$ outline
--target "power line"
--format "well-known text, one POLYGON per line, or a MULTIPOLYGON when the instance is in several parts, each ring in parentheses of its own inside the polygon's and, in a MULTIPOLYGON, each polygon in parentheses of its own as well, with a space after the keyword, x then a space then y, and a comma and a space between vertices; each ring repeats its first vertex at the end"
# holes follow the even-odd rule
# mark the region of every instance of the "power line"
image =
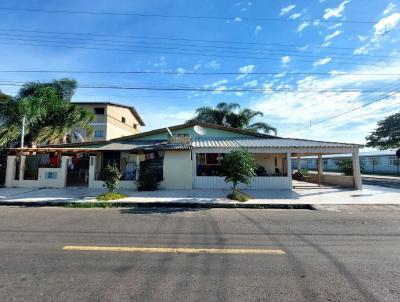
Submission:
MULTIPOLYGON (((192 44, 170 43, 145 42, 141 41, 127 41, 103 39, 80 38, 74 37, 57 37, 38 35, 10 34, 0 33, 0 36, 6 36, 4 37, 0 37, 0 39, 10 41, 24 41, 45 42, 54 43, 71 44, 78 41, 92 44, 93 45, 119 47, 138 48, 161 49, 187 51, 210 51, 220 53, 226 53, 226 48, 231 53, 235 54, 262 55, 277 56, 281 58, 281 56, 290 54, 293 57, 316 58, 321 58, 321 56, 333 55, 339 59, 342 56, 348 56, 344 53, 330 52, 323 52, 323 54, 317 55, 311 55, 317 53, 303 50, 292 50, 264 48, 255 48, 224 46, 216 46, 192 44), (104 43, 105 42, 118 43, 128 43, 126 44, 114 44, 104 43), (103 42, 103 43, 92 43, 92 41, 97 42, 103 42), (35 38, 33 39, 25 39, 23 38, 35 38), (51 39, 49 40, 41 40, 43 39, 51 39)), ((379 60, 379 58, 383 59, 387 59, 387 56, 364 54, 351 54, 352 61, 372 60, 377 62, 386 60, 379 60)), ((393 56, 392 54, 391 59, 400 58, 400 56, 393 56)))
POLYGON ((303 130, 311 127, 317 124, 323 123, 330 120, 344 115, 354 111, 360 109, 388 98, 400 93, 400 90, 396 91, 395 91, 388 95, 386 95, 377 99, 367 103, 351 109, 334 115, 328 118, 326 118, 323 120, 321 120, 305 127, 302 129, 300 130, 303 130))
MULTIPOLYGON (((1 36, 9 37, 13 38, 8 40, 16 40, 15 37, 36 38, 52 39, 61 40, 64 44, 66 39, 75 42, 80 41, 85 42, 92 41, 97 42, 128 43, 126 44, 98 44, 94 43, 94 45, 131 46, 145 47, 148 45, 159 45, 165 47, 165 45, 172 46, 185 47, 185 49, 190 50, 188 47, 195 47, 195 50, 212 50, 219 51, 225 49, 229 50, 230 53, 254 53, 274 55, 278 55, 280 56, 290 54, 293 56, 300 56, 296 54, 316 54, 315 51, 285 49, 283 49, 245 47, 227 46, 223 46, 217 45, 213 46, 209 45, 189 44, 176 43, 156 42, 141 41, 119 40, 102 39, 85 37, 82 38, 78 37, 65 37, 42 35, 10 34, 8 33, 0 33, 1 36), (245 50, 243 51, 231 51, 234 50, 245 50)), ((359 59, 356 57, 368 59, 382 58, 386 59, 388 55, 356 54, 351 53, 351 56, 359 59)), ((322 55, 347 56, 347 53, 330 52, 324 51, 322 55)), ((400 56, 396 56, 392 55, 391 58, 400 58, 400 56)), ((311 56, 301 55, 305 57, 320 57, 318 56, 311 56)))
MULTIPOLYGON (((113 51, 133 53, 146 53, 166 55, 166 54, 173 55, 197 56, 204 57, 212 57, 239 59, 256 60, 281 61, 281 59, 277 58, 254 56, 236 56, 219 54, 205 53, 182 52, 162 51, 147 50, 119 48, 90 47, 82 46, 71 45, 43 44, 23 43, 17 42, 3 42, 2 45, 22 45, 40 47, 64 48, 69 49, 83 49, 92 50, 113 51)), ((386 64, 373 64, 371 63, 367 64, 363 63, 347 62, 346 65, 369 66, 377 66, 384 67, 388 62, 380 61, 386 64)), ((297 62, 315 62, 315 60, 296 59, 297 62)), ((39 43, 44 41, 32 40, 27 40, 25 41, 39 42, 39 43)), ((61 43, 59 42, 49 42, 52 43, 61 43)), ((334 59, 333 62, 337 59, 334 59)))
MULTIPOLYGON (((157 37, 145 35, 127 35, 113 34, 91 33, 62 32, 54 31, 25 30, 17 29, 10 29, 0 28, 0 31, 16 32, 35 33, 51 34, 60 35, 70 35, 85 36, 102 37, 125 38, 144 39, 155 40, 180 41, 193 42, 206 43, 208 47, 210 43, 231 44, 248 45, 273 46, 294 47, 298 49, 300 48, 304 48, 304 45, 296 44, 289 44, 274 42, 270 42, 262 41, 258 42, 240 41, 217 40, 201 39, 178 38, 174 37, 157 37)), ((331 46, 309 45, 309 47, 323 49, 349 50, 353 51, 355 47, 337 47, 331 46)), ((377 49, 373 51, 393 53, 393 49, 377 49)))
MULTIPOLYGON (((161 71, 135 70, 137 71, 118 71, 84 70, 0 70, 0 73, 60 73, 83 74, 151 74, 180 75, 194 75, 198 76, 221 75, 242 75, 245 73, 239 72, 203 72, 185 71, 173 71, 169 70, 161 71)), ((331 77, 340 76, 400 76, 400 73, 343 73, 321 72, 252 72, 248 75, 282 75, 286 76, 297 75, 310 75, 333 76, 331 77)))
MULTIPOLYGON (((11 11, 20 11, 40 13, 50 13, 73 14, 105 15, 114 16, 125 16, 144 17, 167 18, 182 19, 205 20, 212 20, 233 21, 239 16, 217 16, 183 15, 154 14, 139 13, 131 12, 121 12, 99 11, 70 10, 39 9, 31 8, 20 8, 4 7, 0 7, 0 10, 11 11)), ((320 23, 337 23, 337 21, 333 20, 308 19, 308 18, 295 19, 285 18, 274 18, 250 17, 240 16, 239 19, 247 21, 259 21, 286 22, 294 22, 294 23, 307 21, 308 22, 312 22, 317 21, 320 23)), ((374 24, 379 21, 365 20, 341 20, 340 23, 361 24, 374 24)))
MULTIPOLYGON (((233 92, 256 92, 260 93, 269 92, 282 92, 303 93, 307 92, 318 93, 332 92, 339 93, 346 93, 359 92, 368 93, 385 92, 387 93, 391 91, 375 89, 344 88, 340 89, 325 89, 321 90, 305 89, 294 89, 282 88, 278 89, 268 88, 228 88, 220 89, 217 87, 212 88, 202 87, 196 87, 180 85, 172 86, 145 86, 121 85, 103 83, 99 84, 95 83, 83 83, 78 85, 78 88, 97 89, 105 89, 128 90, 138 90, 161 91, 182 91, 205 92, 216 92, 220 93, 233 92)), ((28 82, 0 80, 0 85, 22 86, 28 82)))

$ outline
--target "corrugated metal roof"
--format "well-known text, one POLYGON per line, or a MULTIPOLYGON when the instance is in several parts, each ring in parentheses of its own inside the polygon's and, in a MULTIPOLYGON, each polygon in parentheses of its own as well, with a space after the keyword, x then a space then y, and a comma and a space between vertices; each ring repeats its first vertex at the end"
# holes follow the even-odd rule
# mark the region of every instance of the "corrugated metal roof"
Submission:
POLYGON ((285 138, 235 138, 229 137, 225 138, 203 137, 195 138, 192 142, 192 146, 195 148, 203 148, 214 147, 227 148, 231 147, 258 148, 288 148, 286 147, 295 148, 320 147, 359 147, 359 145, 353 144, 330 142, 316 141, 299 139, 285 138))

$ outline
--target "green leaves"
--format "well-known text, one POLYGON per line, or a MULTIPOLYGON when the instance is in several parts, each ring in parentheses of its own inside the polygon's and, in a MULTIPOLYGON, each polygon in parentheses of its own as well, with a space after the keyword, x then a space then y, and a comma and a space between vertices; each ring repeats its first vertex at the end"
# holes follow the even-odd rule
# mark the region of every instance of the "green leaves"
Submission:
POLYGON ((373 131, 370 135, 366 137, 367 142, 366 147, 375 147, 381 150, 400 148, 400 113, 396 113, 378 122, 378 126, 376 130, 373 131))
POLYGON ((218 125, 222 125, 230 127, 261 132, 266 133, 272 133, 277 134, 277 129, 264 122, 251 123, 252 120, 257 117, 262 117, 263 113, 260 111, 255 111, 248 108, 240 108, 240 104, 232 103, 219 102, 214 109, 214 107, 205 106, 203 107, 199 107, 196 111, 196 116, 192 119, 186 122, 198 122, 209 123, 218 125))
POLYGON ((26 135, 25 141, 32 146, 39 144, 60 142, 65 143, 72 131, 78 128, 86 130, 86 134, 89 136, 94 132, 90 124, 95 118, 93 113, 69 102, 77 86, 76 80, 62 79, 47 83, 32 82, 23 86, 16 97, 12 98, 3 98, 0 108, 0 118, 3 123, 0 127, 0 147, 4 147, 19 140, 21 134, 22 120, 22 116, 26 117, 25 131, 26 135))
POLYGON ((254 159, 250 153, 247 150, 244 149, 240 150, 236 150, 224 155, 223 159, 221 162, 222 168, 226 176, 225 178, 225 182, 232 182, 233 186, 233 194, 235 191, 238 183, 243 183, 249 185, 253 177, 256 176, 255 170, 256 168, 256 164, 254 159))
POLYGON ((122 173, 117 168, 110 165, 109 165, 105 168, 104 173, 104 186, 108 188, 109 192, 114 192, 121 177, 122 177, 122 173))

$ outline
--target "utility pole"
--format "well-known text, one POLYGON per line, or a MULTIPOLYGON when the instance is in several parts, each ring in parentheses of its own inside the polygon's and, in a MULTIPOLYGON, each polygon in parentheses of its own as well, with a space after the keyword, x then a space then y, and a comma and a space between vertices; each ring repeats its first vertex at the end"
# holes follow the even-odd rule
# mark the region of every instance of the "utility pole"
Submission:
POLYGON ((22 153, 24 145, 25 128, 26 119, 25 114, 22 118, 22 123, 21 138, 21 143, 20 147, 21 149, 21 153, 22 153))
POLYGON ((26 119, 25 114, 22 118, 22 123, 21 138, 20 155, 19 175, 19 181, 22 181, 23 179, 23 169, 24 163, 25 161, 23 159, 23 151, 24 145, 25 127, 26 119))

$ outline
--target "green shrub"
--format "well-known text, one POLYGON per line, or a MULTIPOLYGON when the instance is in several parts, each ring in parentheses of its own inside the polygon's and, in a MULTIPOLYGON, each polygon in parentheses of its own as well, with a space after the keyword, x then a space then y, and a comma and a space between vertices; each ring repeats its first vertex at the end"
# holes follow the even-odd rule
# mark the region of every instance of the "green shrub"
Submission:
POLYGON ((248 198, 247 196, 236 191, 237 192, 231 193, 230 192, 227 196, 229 199, 238 201, 243 202, 245 202, 249 200, 249 196, 248 198))
POLYGON ((124 198, 128 197, 126 196, 128 195, 116 192, 107 192, 98 196, 97 197, 98 200, 105 201, 116 200, 124 198))
POLYGON ((338 160, 336 164, 337 164, 339 171, 343 173, 344 175, 348 176, 352 176, 353 174, 353 169, 352 160, 348 159, 343 159, 345 160, 338 160))
POLYGON ((119 169, 110 165, 109 165, 105 168, 104 173, 104 182, 103 186, 107 188, 109 192, 114 192, 122 175, 122 173, 118 170, 119 169))
POLYGON ((139 173, 138 186, 138 191, 153 191, 158 189, 159 183, 159 178, 156 174, 152 169, 149 169, 145 170, 141 173, 139 173))

